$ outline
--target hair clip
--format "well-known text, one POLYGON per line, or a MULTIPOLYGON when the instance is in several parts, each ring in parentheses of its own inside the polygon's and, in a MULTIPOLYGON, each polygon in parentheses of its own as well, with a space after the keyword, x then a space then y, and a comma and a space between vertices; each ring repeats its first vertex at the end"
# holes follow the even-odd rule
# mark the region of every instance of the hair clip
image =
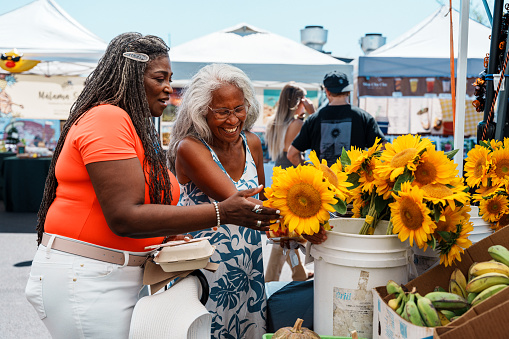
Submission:
POLYGON ((143 62, 147 62, 149 61, 149 57, 147 54, 134 52, 125 52, 124 51, 123 56, 132 60, 143 62))

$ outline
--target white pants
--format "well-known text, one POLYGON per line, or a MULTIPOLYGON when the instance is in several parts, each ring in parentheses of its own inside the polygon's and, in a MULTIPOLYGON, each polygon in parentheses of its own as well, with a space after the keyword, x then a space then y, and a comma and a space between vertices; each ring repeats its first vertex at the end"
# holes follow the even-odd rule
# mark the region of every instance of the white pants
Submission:
POLYGON ((128 338, 132 312, 142 286, 143 269, 139 267, 116 265, 54 250, 47 251, 46 246, 40 245, 33 261, 29 279, 25 291, 27 299, 33 306, 54 339, 95 338, 128 338))

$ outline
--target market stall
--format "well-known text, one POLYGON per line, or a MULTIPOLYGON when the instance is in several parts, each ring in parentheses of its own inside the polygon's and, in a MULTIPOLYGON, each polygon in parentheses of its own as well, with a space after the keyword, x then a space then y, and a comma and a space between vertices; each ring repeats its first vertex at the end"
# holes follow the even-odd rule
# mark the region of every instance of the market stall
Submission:
MULTIPOLYGON (((448 7, 443 6, 434 13, 411 29, 392 41, 369 54, 358 58, 355 71, 356 91, 359 106, 372 114, 380 121, 388 121, 388 135, 399 135, 409 133, 430 136, 442 150, 449 150, 452 143, 453 127, 451 87, 450 46, 449 26, 450 20, 448 7)), ((475 78, 484 70, 484 59, 489 51, 490 28, 470 19, 468 25, 467 78, 465 109, 465 135, 469 141, 465 148, 465 154, 472 146, 472 142, 476 136, 477 123, 482 120, 482 114, 478 113, 472 105, 475 78)), ((460 13, 452 9, 453 35, 455 56, 457 59, 458 51, 460 13)), ((459 62, 456 58, 455 65, 459 62)))

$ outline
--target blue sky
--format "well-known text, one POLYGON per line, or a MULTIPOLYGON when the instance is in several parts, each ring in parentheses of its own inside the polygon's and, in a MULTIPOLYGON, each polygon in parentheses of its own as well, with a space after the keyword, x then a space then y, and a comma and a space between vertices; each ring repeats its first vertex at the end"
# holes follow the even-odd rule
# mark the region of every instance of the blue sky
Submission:
MULTIPOLYGON (((55 0, 66 12, 88 29, 106 41, 123 32, 130 31, 156 35, 175 46, 210 33, 230 27, 243 22, 299 42, 301 29, 308 25, 319 25, 328 31, 328 40, 323 49, 335 56, 354 58, 363 54, 358 40, 367 33, 381 33, 389 42, 417 24, 430 15, 444 3, 450 2, 442 0, 308 0, 258 0, 254 1, 228 0, 136 0, 55 0)), ((10 11, 32 2, 32 0, 1 1, 0 14, 10 11)), ((471 7, 476 9, 486 18, 485 11, 481 0, 471 0, 471 7)), ((453 2, 453 6, 459 6, 459 0, 453 2)), ((494 0, 489 0, 490 5, 494 0)))

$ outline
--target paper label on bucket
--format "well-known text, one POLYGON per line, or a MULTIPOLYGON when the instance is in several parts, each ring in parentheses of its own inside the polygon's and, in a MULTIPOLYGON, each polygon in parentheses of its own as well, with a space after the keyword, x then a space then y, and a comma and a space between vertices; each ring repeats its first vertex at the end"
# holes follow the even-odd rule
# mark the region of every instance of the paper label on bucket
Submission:
POLYGON ((351 330, 356 330, 359 336, 365 338, 371 338, 372 334, 372 323, 373 319, 372 300, 372 292, 361 289, 350 289, 334 287, 333 306, 333 336, 350 336, 351 330))

